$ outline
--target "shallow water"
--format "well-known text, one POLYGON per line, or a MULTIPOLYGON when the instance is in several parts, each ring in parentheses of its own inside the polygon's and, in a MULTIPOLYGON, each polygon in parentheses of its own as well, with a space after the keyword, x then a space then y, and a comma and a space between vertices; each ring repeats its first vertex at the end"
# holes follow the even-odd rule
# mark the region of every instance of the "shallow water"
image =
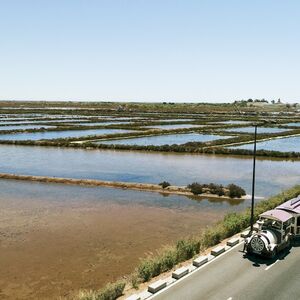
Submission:
POLYGON ((19 126, 13 125, 9 125, 7 126, 0 126, 0 131, 17 130, 28 129, 32 129, 49 128, 53 128, 53 126, 41 125, 17 125, 19 126))
POLYGON ((0 135, 0 140, 32 140, 53 139, 63 138, 74 137, 79 137, 93 135, 103 135, 108 134, 121 133, 130 132, 129 130, 115 129, 89 129, 85 130, 76 130, 56 131, 25 133, 21 133, 0 135))
POLYGON ((288 126, 295 126, 299 127, 300 126, 300 122, 290 122, 292 123, 283 124, 281 125, 288 126))
MULTIPOLYGON (((263 149, 266 150, 276 151, 287 152, 300 152, 300 137, 288 137, 290 138, 285 138, 275 139, 267 141, 257 143, 257 150, 263 149)), ((244 144, 246 145, 236 146, 231 147, 229 148, 236 149, 242 149, 253 150, 253 144, 244 144)))
MULTIPOLYGON (((268 127, 258 127, 257 129, 257 133, 278 133, 283 132, 288 130, 286 129, 278 128, 268 127)), ((254 135, 254 127, 241 127, 239 128, 232 128, 224 130, 224 131, 229 132, 236 132, 253 133, 254 135)))
POLYGON ((0 180, 0 231, 1 235, 0 252, 0 284, 1 296, 5 299, 55 299, 64 294, 84 288, 91 289, 98 289, 104 284, 131 272, 138 263, 140 257, 145 257, 145 252, 154 251, 166 244, 172 243, 181 238, 197 234, 206 226, 220 219, 227 211, 237 211, 248 205, 249 201, 237 201, 237 205, 231 205, 225 201, 192 200, 182 196, 162 196, 156 193, 148 193, 135 191, 94 187, 70 186, 66 185, 0 180))
POLYGON ((91 118, 91 116, 75 115, 61 115, 41 114, 9 114, 11 115, 4 114, 0 114, 0 122, 4 121, 5 120, 19 120, 34 119, 38 119, 42 120, 46 118, 59 119, 82 119, 91 118))
POLYGON ((168 129, 174 129, 187 128, 200 127, 198 128, 205 126, 205 125, 186 124, 170 124, 168 125, 153 125, 145 126, 144 128, 150 129, 148 128, 168 129))
POLYGON ((102 121, 104 122, 94 122, 90 123, 92 122, 86 123, 78 123, 78 125, 83 126, 99 126, 97 125, 101 126, 116 125, 132 124, 132 122, 123 121, 119 122, 118 121, 112 122, 114 121, 110 122, 102 121))
MULTIPOLYGON (((0 145, 0 167, 1 172, 21 174, 64 177, 85 178, 116 181, 121 181, 151 183, 158 183, 165 180, 175 185, 185 185, 197 181, 201 183, 215 183, 224 184, 235 183, 245 188, 247 192, 251 193, 252 169, 252 158, 231 157, 194 154, 149 153, 143 152, 103 150, 91 150, 45 147, 36 147, 5 145, 0 145)), ((257 196, 263 196, 275 194, 284 189, 299 183, 300 173, 300 161, 263 160, 258 159, 257 163, 256 184, 257 196)))
POLYGON ((177 118, 179 119, 152 119, 151 121, 166 122, 173 122, 177 121, 175 122, 181 121, 179 122, 191 121, 195 121, 195 119, 183 119, 177 118))
POLYGON ((167 144, 171 145, 174 144, 183 144, 189 142, 206 142, 221 139, 230 138, 227 136, 211 135, 207 134, 191 133, 187 133, 185 134, 171 134, 165 135, 151 136, 135 138, 115 140, 105 141, 99 141, 98 144, 113 144, 136 145, 143 145, 141 146, 154 145, 159 146, 167 144))
POLYGON ((219 124, 244 124, 251 123, 251 121, 234 120, 229 120, 227 121, 215 121, 219 124))
POLYGON ((75 123, 75 125, 80 121, 85 121, 86 123, 86 119, 66 119, 60 120, 62 119, 56 120, 57 119, 46 120, 42 119, 36 120, 27 120, 29 119, 23 120, 21 119, 19 120, 15 118, 11 120, 0 121, 0 125, 17 125, 30 124, 34 125, 36 124, 55 123, 75 123))

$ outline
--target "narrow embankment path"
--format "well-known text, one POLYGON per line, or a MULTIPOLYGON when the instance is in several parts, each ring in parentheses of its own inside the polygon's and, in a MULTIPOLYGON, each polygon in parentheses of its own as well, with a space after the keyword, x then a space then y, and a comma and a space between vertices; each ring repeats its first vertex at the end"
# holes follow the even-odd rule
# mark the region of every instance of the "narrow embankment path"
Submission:
MULTIPOLYGON (((65 178, 59 177, 37 176, 29 175, 24 175, 5 173, 0 173, 0 179, 13 180, 19 180, 40 182, 49 183, 69 184, 73 185, 96 186, 110 187, 113 188, 129 189, 142 191, 155 192, 166 194, 175 194, 180 195, 197 197, 184 186, 171 186, 164 188, 158 184, 140 183, 128 182, 110 181, 106 181, 90 179, 65 178)), ((215 194, 204 193, 197 196, 202 198, 204 197, 226 199, 233 199, 226 196, 219 196, 215 194)), ((238 198, 237 200, 248 199, 248 195, 238 198)))

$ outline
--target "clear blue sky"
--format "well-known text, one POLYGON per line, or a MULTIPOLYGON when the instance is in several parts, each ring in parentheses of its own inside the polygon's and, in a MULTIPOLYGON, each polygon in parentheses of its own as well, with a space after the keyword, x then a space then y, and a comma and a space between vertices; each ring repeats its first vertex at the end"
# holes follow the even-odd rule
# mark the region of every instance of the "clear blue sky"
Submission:
POLYGON ((300 101, 300 0, 253 0, 249 1, 233 0, 206 1, 172 0, 135 0, 127 1, 109 0, 105 1, 81 0, 0 0, 0 99, 88 100, 125 101, 231 101, 243 98, 251 98, 282 99, 289 102, 300 101))

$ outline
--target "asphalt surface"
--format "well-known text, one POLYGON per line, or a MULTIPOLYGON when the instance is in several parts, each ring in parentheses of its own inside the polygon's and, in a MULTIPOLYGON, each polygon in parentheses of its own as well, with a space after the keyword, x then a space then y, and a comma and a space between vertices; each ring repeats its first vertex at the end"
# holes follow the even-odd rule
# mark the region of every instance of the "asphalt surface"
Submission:
POLYGON ((209 263, 202 268, 192 273, 187 277, 182 279, 175 284, 155 295, 152 299, 157 300, 184 300, 215 299, 219 300, 252 299, 258 300, 263 299, 276 299, 280 300, 285 299, 293 300, 300 299, 300 244, 299 244, 279 254, 273 260, 250 256, 245 255, 242 251, 242 245, 240 245, 209 263))

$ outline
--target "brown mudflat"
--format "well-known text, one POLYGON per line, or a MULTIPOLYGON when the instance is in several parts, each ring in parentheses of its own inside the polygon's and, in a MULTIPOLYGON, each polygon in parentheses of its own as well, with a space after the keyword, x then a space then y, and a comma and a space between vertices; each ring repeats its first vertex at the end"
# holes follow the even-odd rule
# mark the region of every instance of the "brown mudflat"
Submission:
MULTIPOLYGON (((126 205, 112 201, 101 202, 85 200, 72 200, 72 195, 65 195, 62 200, 59 193, 55 192, 49 198, 49 189, 45 190, 45 197, 39 192, 35 193, 33 188, 30 195, 17 193, 10 190, 3 196, 2 191, 0 197, 0 299, 51 299, 67 295, 82 288, 89 289, 99 289, 106 283, 132 271, 137 264, 140 258, 148 252, 187 235, 197 233, 206 225, 221 217, 223 213, 217 213, 210 210, 203 212, 199 210, 163 207, 131 203, 126 205)), ((47 184, 35 183, 34 186, 47 184)), ((138 193, 142 198, 144 193, 138 193)))

